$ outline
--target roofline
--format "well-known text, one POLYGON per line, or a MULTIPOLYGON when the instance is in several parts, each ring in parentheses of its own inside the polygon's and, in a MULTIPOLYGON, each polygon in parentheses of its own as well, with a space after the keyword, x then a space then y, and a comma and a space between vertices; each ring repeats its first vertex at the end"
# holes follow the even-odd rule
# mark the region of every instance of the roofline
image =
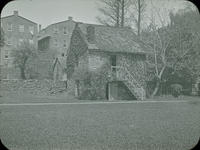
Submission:
MULTIPOLYGON (((19 17, 28 21, 37 25, 37 23, 32 21, 28 19, 18 15, 18 17, 19 17)), ((1 19, 2 19, 14 16, 15 15, 8 15, 10 16, 1 17, 1 19)))
POLYGON ((130 52, 118 51, 112 52, 114 51, 110 51, 99 49, 87 49, 92 52, 92 51, 99 52, 112 53, 117 53, 130 54, 138 54, 145 55, 149 53, 147 52, 130 52))
MULTIPOLYGON (((66 20, 62 21, 54 23, 51 24, 42 29, 41 31, 46 29, 50 27, 51 26, 61 23, 71 21, 69 20, 66 20)), ((72 22, 76 23, 77 22, 72 20, 72 22)))
MULTIPOLYGON (((87 44, 87 48, 89 43, 86 39, 85 41, 85 39, 82 35, 83 34, 82 30, 81 30, 79 25, 83 24, 84 25, 88 25, 88 26, 90 25, 104 27, 119 29, 125 29, 123 28, 127 29, 131 30, 129 31, 136 35, 137 36, 133 31, 131 27, 120 27, 108 26, 96 24, 89 24, 80 22, 76 22, 75 29, 80 29, 77 31, 79 31, 81 36, 82 36, 82 38, 85 42, 87 44)), ((126 53, 130 54, 134 54, 147 55, 152 53, 150 52, 143 51, 141 52, 130 52, 118 51, 114 52, 110 51, 97 48, 98 49, 92 49, 94 48, 90 49, 88 47, 88 50, 98 51, 102 52, 113 53, 121 53, 125 54, 126 53)), ((139 43, 140 47, 141 46, 140 41, 135 41, 138 43, 139 43)), ((139 39, 134 39, 137 40, 139 39)))
POLYGON ((43 37, 38 37, 38 41, 42 40, 46 38, 52 38, 50 37, 52 36, 48 35, 43 37))
POLYGON ((81 22, 75 22, 79 25, 80 24, 81 25, 82 24, 86 25, 90 26, 88 25, 95 26, 106 27, 111 28, 122 29, 126 28, 127 29, 133 29, 131 27, 125 26, 123 27, 111 26, 100 24, 93 24, 81 22))

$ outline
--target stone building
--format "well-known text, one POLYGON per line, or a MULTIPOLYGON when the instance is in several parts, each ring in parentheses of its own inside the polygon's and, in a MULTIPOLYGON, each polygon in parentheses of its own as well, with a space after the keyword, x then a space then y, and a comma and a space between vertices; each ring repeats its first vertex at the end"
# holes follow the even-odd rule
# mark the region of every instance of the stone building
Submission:
POLYGON ((103 86, 97 90, 97 94, 101 92, 103 93, 102 98, 106 98, 110 100, 122 99, 127 100, 138 99, 142 100, 145 99, 145 90, 146 86, 145 79, 146 69, 145 64, 147 52, 146 52, 144 47, 140 43, 136 36, 133 32, 131 28, 124 28, 110 27, 99 25, 93 25, 89 24, 77 23, 73 32, 71 40, 69 52, 67 58, 67 62, 68 76, 70 79, 75 81, 75 95, 78 96, 84 95, 84 91, 87 87, 92 90, 95 86, 91 87, 93 83, 98 81, 97 86, 103 86), (88 74, 88 72, 96 74, 98 71, 101 74, 106 74, 103 78, 107 78, 109 79, 102 82, 97 79, 89 77, 89 79, 83 78, 81 74, 88 74), (101 72, 103 65, 106 69, 102 72, 101 72))
POLYGON ((65 57, 61 56, 58 57, 57 56, 55 60, 54 58, 53 69, 53 79, 56 81, 63 81, 63 77, 66 73, 66 61, 65 57))
POLYGON ((4 33, 5 43, 4 47, 1 48, 1 62, 0 60, 2 70, 1 74, 2 78, 7 79, 19 78, 19 73, 15 67, 13 63, 13 59, 11 55, 11 52, 19 45, 26 40, 31 44, 33 44, 36 49, 37 47, 37 36, 38 32, 37 25, 36 23, 21 16, 19 16, 18 11, 14 11, 13 15, 8 16, 4 17, 1 18, 1 26, 3 29, 4 33))
MULTIPOLYGON (((38 68, 42 74, 41 75, 42 77, 43 75, 45 79, 48 71, 48 73, 50 78, 53 78, 55 73, 53 72, 54 70, 52 67, 52 66, 56 59, 66 59, 67 53, 68 53, 68 49, 71 38, 72 33, 75 26, 75 22, 74 22, 72 17, 68 17, 68 20, 52 24, 43 29, 42 30, 40 25, 39 29, 38 44, 38 52, 40 53, 39 58, 40 56, 40 60, 41 68, 39 65, 38 68), (45 70, 43 66, 47 66, 45 68, 45 70)), ((62 73, 57 73, 60 74, 62 73)))

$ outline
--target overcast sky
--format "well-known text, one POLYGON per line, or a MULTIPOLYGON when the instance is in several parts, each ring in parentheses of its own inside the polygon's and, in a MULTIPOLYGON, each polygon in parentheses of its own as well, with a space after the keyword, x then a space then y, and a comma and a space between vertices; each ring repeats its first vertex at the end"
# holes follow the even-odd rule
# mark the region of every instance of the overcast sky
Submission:
MULTIPOLYGON (((98 23, 95 17, 99 15, 98 8, 100 5, 99 0, 15 0, 15 1, 8 3, 4 8, 1 15, 2 17, 10 15, 12 15, 14 10, 18 10, 20 15, 35 22, 39 24, 42 24, 42 27, 46 27, 47 25, 68 19, 68 16, 72 16, 75 21, 83 22, 88 23, 98 23)), ((155 6, 160 9, 162 10, 167 9, 171 9, 176 10, 180 8, 183 8, 184 4, 183 3, 184 0, 152 0, 155 6)), ((151 12, 152 8, 149 4, 147 10, 147 14, 151 12)), ((149 0, 146 1, 149 3, 149 0)))

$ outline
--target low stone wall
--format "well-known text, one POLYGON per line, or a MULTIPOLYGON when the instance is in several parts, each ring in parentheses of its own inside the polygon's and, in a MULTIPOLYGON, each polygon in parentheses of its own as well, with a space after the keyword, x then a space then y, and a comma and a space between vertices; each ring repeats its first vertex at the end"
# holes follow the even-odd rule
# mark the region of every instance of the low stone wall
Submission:
MULTIPOLYGON (((0 91, 2 92, 11 93, 15 92, 23 94, 28 94, 41 95, 47 95, 58 94, 66 90, 65 87, 65 83, 61 81, 56 81, 44 79, 45 80, 7 80, 3 79, 5 80, 1 80, 0 85, 0 91)), ((72 85, 70 81, 68 84, 68 92, 70 88, 71 89, 72 89, 72 85)))

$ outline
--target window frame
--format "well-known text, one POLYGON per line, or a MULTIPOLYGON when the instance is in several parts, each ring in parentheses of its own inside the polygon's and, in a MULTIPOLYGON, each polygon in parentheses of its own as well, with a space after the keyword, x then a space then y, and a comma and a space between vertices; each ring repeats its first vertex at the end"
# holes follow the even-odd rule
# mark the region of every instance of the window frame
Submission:
POLYGON ((12 44, 12 39, 11 38, 7 39, 7 43, 6 41, 7 45, 11 46, 12 44))
POLYGON ((34 34, 34 26, 29 26, 29 32, 33 32, 31 33, 34 34))
POLYGON ((25 40, 20 38, 19 41, 19 45, 21 45, 24 41, 25 40))
POLYGON ((29 44, 34 44, 34 40, 33 39, 29 39, 29 44))
POLYGON ((9 31, 13 31, 13 24, 11 23, 7 23, 7 28, 8 26, 7 30, 9 31))
POLYGON ((4 52, 4 57, 5 59, 9 59, 9 52, 10 51, 6 50, 4 52))
POLYGON ((63 47, 66 48, 67 47, 66 40, 64 40, 64 42, 63 47))
POLYGON ((23 25, 19 25, 19 32, 23 33, 24 31, 25 33, 25 26, 23 25), (22 28, 22 27, 23 27, 24 28, 22 28), (22 30, 23 29, 23 32, 22 30))
POLYGON ((65 26, 63 29, 63 34, 66 35, 67 35, 67 28, 65 26))
POLYGON ((59 32, 59 31, 58 27, 54 27, 54 34, 58 34, 59 32))
POLYGON ((54 46, 57 47, 58 47, 58 40, 56 39, 54 39, 54 46))

